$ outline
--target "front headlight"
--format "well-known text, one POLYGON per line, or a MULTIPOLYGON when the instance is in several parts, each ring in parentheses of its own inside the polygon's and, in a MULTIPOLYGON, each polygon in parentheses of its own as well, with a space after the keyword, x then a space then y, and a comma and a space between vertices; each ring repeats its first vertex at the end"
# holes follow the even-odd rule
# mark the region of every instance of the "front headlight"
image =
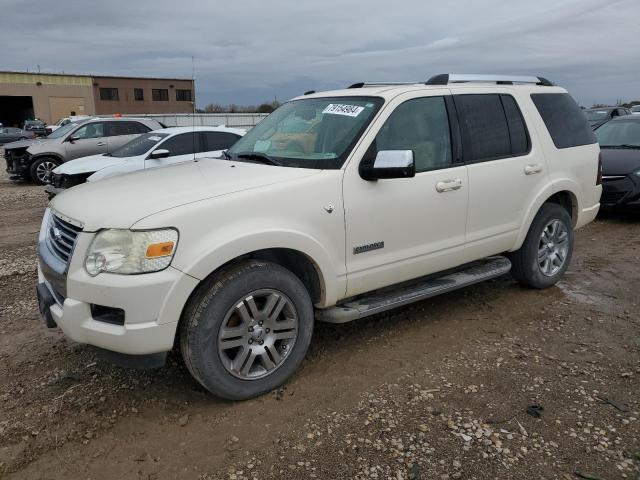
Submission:
POLYGON ((135 274, 155 272, 167 268, 170 264, 175 252, 178 240, 178 232, 173 228, 159 230, 137 231, 114 229, 103 230, 98 233, 90 245, 85 261, 85 269, 90 276, 95 276, 102 272, 122 274, 135 274))
POLYGON ((49 227, 50 223, 51 215, 51 209, 46 207, 41 224, 41 229, 40 227, 38 242, 40 243, 44 241, 47 235, 47 231, 49 227))

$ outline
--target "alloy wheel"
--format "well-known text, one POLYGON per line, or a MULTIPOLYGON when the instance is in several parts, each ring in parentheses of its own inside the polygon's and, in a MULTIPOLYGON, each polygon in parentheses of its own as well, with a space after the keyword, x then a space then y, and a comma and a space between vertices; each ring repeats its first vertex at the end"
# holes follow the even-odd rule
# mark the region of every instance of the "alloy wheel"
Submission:
POLYGON ((36 175, 38 180, 43 183, 46 183, 50 177, 52 172, 57 166, 57 164, 51 161, 44 161, 39 164, 36 169, 36 175))
POLYGON ((292 301, 282 292, 272 289, 261 289, 248 294, 233 306, 226 314, 218 333, 218 352, 223 365, 227 371, 236 377, 245 380, 255 380, 269 375, 282 365, 292 350, 298 335, 298 315, 292 301))
POLYGON ((562 268, 566 261, 569 248, 569 232, 567 226, 561 220, 555 219, 549 222, 545 227, 542 232, 539 243, 537 260, 541 273, 546 276, 551 277, 557 274, 562 268))

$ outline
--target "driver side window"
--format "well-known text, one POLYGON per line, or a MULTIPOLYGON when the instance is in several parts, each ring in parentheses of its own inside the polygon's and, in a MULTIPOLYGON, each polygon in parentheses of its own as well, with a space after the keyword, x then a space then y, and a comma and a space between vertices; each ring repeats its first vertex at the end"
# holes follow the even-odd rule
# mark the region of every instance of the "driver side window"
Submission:
POLYGON ((170 156, 174 156, 192 154, 195 152, 199 151, 199 136, 196 131, 195 133, 190 132, 177 135, 167 140, 156 148, 161 149, 165 149, 170 152, 170 156))
POLYGON ((375 141, 375 155, 378 151, 391 150, 412 150, 414 154, 416 173, 450 166, 452 162, 449 122, 444 97, 425 97, 408 100, 396 108, 377 134, 375 141))
POLYGON ((83 126, 74 132, 72 136, 76 137, 80 139, 87 139, 103 137, 104 135, 104 123, 92 123, 83 126))

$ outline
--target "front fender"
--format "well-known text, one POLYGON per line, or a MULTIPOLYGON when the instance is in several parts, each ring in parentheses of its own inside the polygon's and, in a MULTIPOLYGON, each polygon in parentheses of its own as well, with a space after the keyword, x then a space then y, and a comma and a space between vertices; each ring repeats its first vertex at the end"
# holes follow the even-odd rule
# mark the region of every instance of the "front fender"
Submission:
POLYGON ((286 230, 272 230, 266 231, 254 232, 229 238, 220 243, 208 242, 209 248, 198 255, 185 258, 176 258, 173 264, 176 268, 198 279, 202 280, 225 264, 237 258, 259 250, 279 248, 294 250, 307 256, 313 262, 319 277, 323 294, 320 301, 320 305, 333 305, 344 292, 340 292, 338 287, 340 283, 329 279, 337 279, 338 275, 332 263, 330 254, 319 241, 301 232, 286 230))

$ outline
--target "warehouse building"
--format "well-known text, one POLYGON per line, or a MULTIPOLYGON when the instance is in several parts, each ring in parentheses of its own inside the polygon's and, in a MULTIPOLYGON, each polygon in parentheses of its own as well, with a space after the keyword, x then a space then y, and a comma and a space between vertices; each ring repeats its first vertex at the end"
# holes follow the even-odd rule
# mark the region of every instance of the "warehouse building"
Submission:
POLYGON ((190 79, 95 76, 17 72, 0 72, 0 123, 6 126, 20 125, 27 119, 38 118, 50 124, 63 117, 74 115, 147 114, 182 113, 192 112, 195 100, 195 83, 190 79))

